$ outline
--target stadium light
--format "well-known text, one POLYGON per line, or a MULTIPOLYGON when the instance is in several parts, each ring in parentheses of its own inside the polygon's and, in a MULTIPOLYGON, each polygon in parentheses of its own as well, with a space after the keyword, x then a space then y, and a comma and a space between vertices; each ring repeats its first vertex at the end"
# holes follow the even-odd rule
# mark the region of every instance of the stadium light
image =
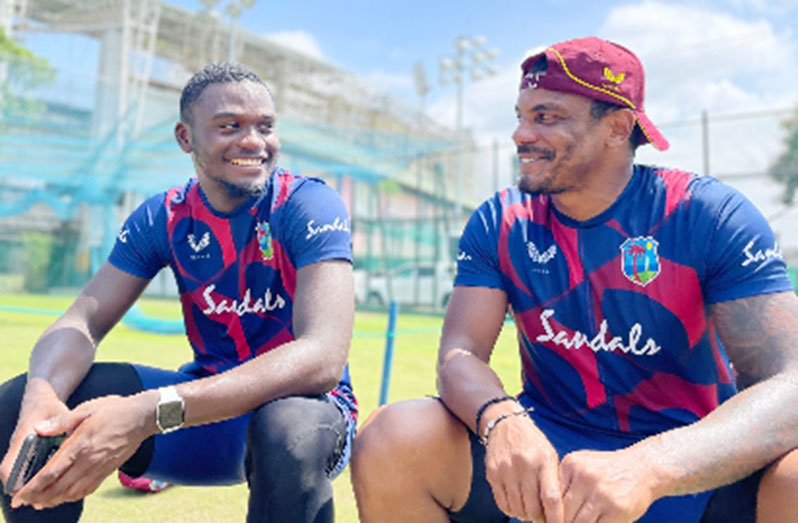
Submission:
POLYGON ((466 74, 470 75, 471 81, 478 81, 497 74, 498 70, 492 63, 499 53, 497 49, 483 49, 487 39, 483 36, 458 36, 454 42, 455 52, 453 56, 441 58, 439 64, 439 80, 441 85, 456 84, 456 118, 455 129, 457 149, 456 158, 455 187, 456 195, 455 216, 456 220, 460 220, 463 213, 462 193, 463 177, 463 142, 462 138, 463 126, 463 94, 466 74))
MULTIPOLYGON (((227 61, 231 62, 235 61, 237 38, 237 22, 244 10, 254 7, 256 0, 232 0, 227 3, 223 10, 225 15, 229 18, 230 30, 227 61)), ((219 13, 216 9, 222 2, 219 0, 201 0, 203 11, 214 17, 219 17, 219 13)))

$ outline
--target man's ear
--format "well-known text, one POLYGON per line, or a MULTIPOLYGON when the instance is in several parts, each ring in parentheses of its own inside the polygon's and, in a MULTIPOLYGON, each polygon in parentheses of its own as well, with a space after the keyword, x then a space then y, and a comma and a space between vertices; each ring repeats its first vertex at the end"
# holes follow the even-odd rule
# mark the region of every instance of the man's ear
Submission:
POLYGON ((606 117, 610 126, 610 132, 608 138, 608 145, 614 146, 628 143, 629 138, 633 131, 636 121, 634 114, 631 109, 619 109, 607 114, 606 117))
POLYGON ((193 148, 191 142, 191 133, 189 127, 183 122, 181 121, 176 124, 174 132, 177 143, 184 152, 189 153, 193 152, 193 148))

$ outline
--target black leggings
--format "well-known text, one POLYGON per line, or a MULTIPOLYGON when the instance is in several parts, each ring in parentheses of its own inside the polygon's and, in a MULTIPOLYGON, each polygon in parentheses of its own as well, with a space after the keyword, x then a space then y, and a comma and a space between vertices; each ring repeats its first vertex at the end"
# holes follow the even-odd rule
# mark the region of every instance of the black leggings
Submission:
MULTIPOLYGON (((270 402, 253 411, 247 428, 246 441, 245 470, 250 492, 247 521, 334 522, 332 487, 328 474, 339 458, 346 442, 346 423, 340 411, 326 396, 313 397, 289 397, 270 402)), ((141 380, 132 365, 121 363, 96 363, 67 402, 70 408, 90 399, 110 394, 129 395, 142 391, 141 380)), ((10 497, 3 494, 3 513, 7 522, 77 522, 82 512, 82 501, 67 503, 51 509, 36 511, 30 507, 10 508, 10 497)), ((0 386, 0 456, 5 454, 10 437, 15 427, 27 376, 21 375, 0 386)), ((137 451, 120 469, 133 477, 145 472, 152 458, 156 442, 153 436, 144 441, 137 451)))

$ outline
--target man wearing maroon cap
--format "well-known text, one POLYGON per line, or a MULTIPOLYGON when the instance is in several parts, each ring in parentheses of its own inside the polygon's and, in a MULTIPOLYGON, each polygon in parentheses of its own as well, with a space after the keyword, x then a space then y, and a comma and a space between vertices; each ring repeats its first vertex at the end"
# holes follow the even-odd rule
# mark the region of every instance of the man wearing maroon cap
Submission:
POLYGON ((504 189, 485 202, 472 216, 461 237, 457 274, 440 341, 437 376, 440 398, 402 402, 379 410, 363 425, 355 444, 352 475, 362 522, 502 522, 513 518, 543 522, 743 522, 798 521, 798 348, 798 299, 792 290, 778 245, 765 219, 744 196, 715 180, 676 170, 634 164, 635 148, 647 142, 664 151, 669 144, 644 113, 644 68, 630 50, 592 37, 556 44, 524 61, 517 107, 518 125, 513 135, 520 166, 519 186, 504 189), (488 363, 508 307, 517 325, 523 392, 510 397, 488 363))

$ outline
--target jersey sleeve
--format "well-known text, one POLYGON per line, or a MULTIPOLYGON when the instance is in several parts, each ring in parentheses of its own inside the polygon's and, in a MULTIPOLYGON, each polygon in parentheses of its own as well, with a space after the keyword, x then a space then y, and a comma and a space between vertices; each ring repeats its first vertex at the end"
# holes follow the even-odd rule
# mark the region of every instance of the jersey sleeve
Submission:
POLYGON ((459 250, 457 258, 457 274, 453 285, 457 286, 486 287, 500 289, 504 288, 498 261, 498 242, 501 219, 501 206, 500 201, 497 197, 483 203, 472 215, 465 227, 459 242, 459 250))
POLYGON ((696 238, 706 238, 710 241, 700 242, 706 246, 705 259, 707 280, 705 287, 706 301, 710 304, 758 295, 791 290, 792 288, 786 269, 786 265, 773 232, 765 217, 750 201, 735 189, 715 181, 702 187, 697 193, 700 207, 704 209, 696 238))
POLYGON ((165 193, 150 198, 141 204, 126 220, 119 231, 115 244, 109 257, 109 262, 117 268, 135 276, 151 279, 168 263, 168 248, 165 243, 159 244, 158 240, 166 236, 165 210, 164 205, 165 193))
POLYGON ((352 248, 351 225, 349 214, 343 201, 333 189, 320 180, 303 177, 284 205, 280 221, 283 231, 282 242, 296 269, 316 262, 337 259, 352 261, 352 248))

